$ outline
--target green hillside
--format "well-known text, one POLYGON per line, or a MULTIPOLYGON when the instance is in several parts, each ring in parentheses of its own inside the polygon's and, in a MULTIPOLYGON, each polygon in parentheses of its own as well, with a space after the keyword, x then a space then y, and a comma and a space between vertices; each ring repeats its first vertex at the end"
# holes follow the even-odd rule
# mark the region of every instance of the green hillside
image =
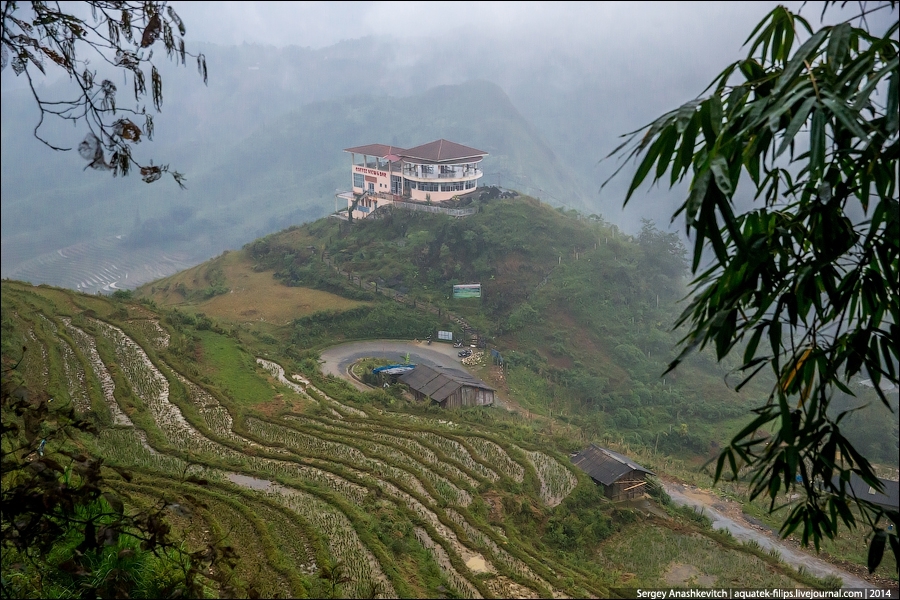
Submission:
MULTIPOLYGON (((326 252, 340 269, 468 320, 506 360, 506 381, 510 394, 529 411, 546 415, 555 414, 581 429, 678 455, 704 457, 721 444, 746 414, 747 406, 761 399, 751 391, 739 396, 722 381, 726 370, 702 354, 663 380, 659 377, 670 359, 678 337, 670 333, 684 289, 684 251, 677 238, 647 224, 639 237, 632 239, 596 216, 589 218, 556 210, 529 197, 482 202, 478 214, 459 221, 436 215, 396 211, 379 220, 348 224, 330 219, 269 236, 245 246, 246 255, 289 285, 328 287, 327 276, 335 274, 309 247, 326 252), (449 299, 452 284, 481 282, 484 297, 474 300, 449 299)), ((306 320, 299 320, 294 336, 303 339, 306 320)), ((444 326, 453 329, 452 320, 445 320, 444 326)))
MULTIPOLYGON (((609 503, 595 484, 569 462, 569 453, 594 441, 627 453, 661 475, 707 482, 695 469, 744 419, 758 392, 733 393, 723 381, 723 368, 701 355, 664 380, 658 379, 674 339, 667 331, 683 289, 683 252, 675 237, 647 225, 638 238, 627 237, 599 217, 555 210, 530 197, 497 200, 487 189, 476 214, 464 220, 398 211, 352 225, 333 218, 293 227, 138 290, 101 297, 10 281, 2 282, 3 423, 4 451, 22 445, 11 457, 28 467, 19 476, 3 467, 4 494, 31 472, 47 485, 66 475, 73 490, 90 483, 114 495, 92 500, 85 510, 108 511, 118 497, 128 516, 156 507, 172 535, 201 562, 208 543, 238 552, 233 564, 220 561, 201 581, 207 593, 299 597, 608 597, 614 587, 689 585, 756 587, 831 586, 790 569, 776 556, 712 530, 702 516, 674 507, 654 483, 649 498, 631 503, 609 503), (318 351, 341 340, 376 338, 419 339, 445 328, 462 337, 461 318, 505 358, 503 367, 484 361, 469 368, 496 387, 505 407, 446 411, 414 401, 397 386, 363 392, 320 370, 318 351), (79 453, 103 459, 100 484, 83 479, 79 453), (452 283, 483 283, 482 299, 449 299, 452 283), (68 409, 95 433, 57 430, 68 409)), ((126 536, 91 545, 76 531, 63 528, 40 561, 23 563, 21 549, 3 547, 4 584, 15 597, 61 595, 106 573, 136 573, 173 573, 164 556, 153 560, 126 536), (67 560, 76 549, 92 567, 83 574, 67 560)), ((160 595, 156 575, 128 582, 131 597, 160 595)), ((851 536, 831 551, 859 562, 860 540, 851 536)), ((857 422, 859 433, 878 426, 897 437, 888 420, 857 422)))
MULTIPOLYGON (((580 437, 623 442, 698 466, 714 455, 746 421, 749 409, 764 402, 770 386, 763 378, 738 392, 733 391, 740 379, 731 362, 717 363, 709 351, 691 357, 663 379, 661 375, 674 357, 679 334, 671 331, 685 293, 685 251, 676 235, 660 231, 647 221, 637 237, 627 236, 598 216, 556 209, 527 196, 488 200, 489 189, 472 217, 458 220, 432 214, 394 210, 383 218, 351 224, 329 218, 269 235, 181 275, 138 289, 139 296, 217 319, 235 320, 224 308, 238 300, 234 293, 215 297, 215 281, 221 291, 245 288, 244 280, 265 273, 302 294, 313 288, 370 305, 352 310, 314 300, 292 300, 295 319, 286 327, 272 327, 265 321, 278 321, 271 287, 259 288, 253 318, 264 322, 242 324, 277 338, 287 350, 295 346, 317 349, 346 338, 424 338, 442 328, 463 335, 457 316, 469 323, 505 361, 503 370, 483 364, 480 374, 531 413, 556 417, 578 429, 580 437), (453 284, 482 283, 481 299, 451 299, 453 284), (388 300, 385 293, 402 293, 406 305, 388 300), (410 303, 432 308, 433 313, 411 310, 410 303)), ((892 464, 899 433, 882 407, 850 416, 846 428, 876 462, 892 464)), ((842 400, 842 407, 871 401, 869 390, 858 388, 859 401, 842 400)))

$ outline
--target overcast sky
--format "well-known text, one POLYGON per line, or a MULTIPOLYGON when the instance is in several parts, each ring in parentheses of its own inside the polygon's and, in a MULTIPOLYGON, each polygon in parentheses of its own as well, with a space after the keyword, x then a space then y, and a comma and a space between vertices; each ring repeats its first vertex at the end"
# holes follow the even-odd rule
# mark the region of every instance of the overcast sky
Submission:
MULTIPOLYGON (((770 2, 466 2, 187 2, 173 1, 172 5, 188 25, 188 39, 226 44, 255 43, 280 46, 293 45, 321 48, 343 40, 373 35, 416 36, 444 36, 466 31, 490 35, 538 35, 551 37, 565 43, 593 40, 602 44, 632 43, 636 39, 665 41, 684 45, 685 49, 710 46, 721 40, 730 40, 732 48, 737 49, 760 17, 779 3, 770 2)), ((785 2, 796 8, 800 2, 785 2)))

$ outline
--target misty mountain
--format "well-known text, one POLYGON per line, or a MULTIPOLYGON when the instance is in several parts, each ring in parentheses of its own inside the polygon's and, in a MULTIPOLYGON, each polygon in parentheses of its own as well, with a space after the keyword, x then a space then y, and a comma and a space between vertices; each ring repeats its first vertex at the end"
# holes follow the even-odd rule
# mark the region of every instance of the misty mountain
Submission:
MULTIPOLYGON (((188 176, 188 190, 182 192, 169 181, 147 186, 132 178, 120 182, 103 173, 83 172, 84 164, 74 152, 54 153, 31 136, 39 115, 23 83, 5 72, 2 105, 2 275, 72 286, 49 272, 69 272, 56 251, 77 244, 87 272, 92 261, 140 263, 130 252, 160 252, 182 264, 194 263, 283 227, 322 216, 334 209, 333 190, 347 186, 345 147, 374 142, 416 145, 442 137, 488 151, 484 183, 514 188, 552 203, 598 213, 628 230, 637 230, 640 215, 655 218, 671 213, 678 195, 654 189, 622 213, 623 176, 600 196, 597 190, 613 165, 597 163, 616 144, 618 135, 642 124, 646 114, 656 114, 699 91, 711 59, 697 60, 696 82, 669 69, 664 52, 655 74, 638 73, 634 59, 622 60, 631 51, 648 53, 627 42, 616 61, 580 40, 557 45, 551 40, 470 35, 466 37, 420 38, 367 37, 323 48, 197 45, 207 55, 211 78, 205 88, 192 68, 161 62, 165 93, 162 113, 155 116, 157 137, 135 149, 138 160, 168 164, 188 176)), ((53 145, 75 147, 85 131, 48 120, 40 131, 53 145)), ((48 81, 37 89, 51 96, 62 97, 65 81, 48 81)), ((128 104, 127 92, 122 92, 119 104, 128 104)))
MULTIPOLYGON (((454 86, 441 86, 406 98, 364 94, 300 106, 268 121, 257 115, 242 126, 254 131, 230 144, 211 118, 199 124, 199 114, 174 112, 184 124, 167 144, 152 148, 153 155, 173 159, 173 165, 189 174, 188 189, 182 192, 165 180, 148 187, 136 179, 120 182, 103 173, 77 172, 84 167, 76 155, 51 152, 28 135, 28 97, 16 93, 4 98, 4 120, 15 120, 20 127, 3 128, 3 276, 74 287, 86 281, 90 261, 138 264, 135 253, 176 253, 179 267, 245 243, 266 233, 323 216, 335 209, 334 190, 349 187, 349 157, 341 151, 344 147, 379 142, 411 147, 440 137, 461 141, 491 153, 485 164, 485 182, 523 189, 552 201, 585 207, 587 201, 572 173, 496 85, 481 80, 454 86), (80 269, 64 266, 73 254, 58 250, 79 243, 80 269)), ((98 289, 116 279, 113 273, 96 281, 98 289)), ((235 100, 236 93, 222 96, 224 102, 249 103, 248 99, 235 100)), ((234 115, 241 111, 218 106, 224 115, 234 115)), ((129 288, 141 282, 129 279, 129 288)), ((51 128, 50 135, 65 133, 51 128)))

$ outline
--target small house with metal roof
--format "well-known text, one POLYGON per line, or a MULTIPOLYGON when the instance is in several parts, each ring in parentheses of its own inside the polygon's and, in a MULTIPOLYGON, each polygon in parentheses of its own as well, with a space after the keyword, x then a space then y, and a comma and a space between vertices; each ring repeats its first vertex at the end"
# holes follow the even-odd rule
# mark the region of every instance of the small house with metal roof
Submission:
POLYGON ((645 476, 654 474, 625 456, 614 451, 591 444, 591 446, 572 456, 571 462, 585 472, 598 484, 602 485, 606 496, 612 500, 624 500, 641 496, 645 491, 647 481, 645 476))
POLYGON ((495 389, 481 380, 463 371, 457 369, 425 365, 420 364, 413 370, 400 376, 399 380, 408 386, 417 400, 422 400, 429 398, 444 408, 493 405, 495 389))
MULTIPOLYGON (((896 511, 900 510, 900 482, 879 478, 883 491, 878 491, 863 480, 860 476, 855 473, 851 473, 848 481, 845 485, 846 495, 862 500, 870 502, 883 508, 896 511)), ((839 476, 835 476, 831 483, 836 487, 840 489, 840 480, 839 476)))

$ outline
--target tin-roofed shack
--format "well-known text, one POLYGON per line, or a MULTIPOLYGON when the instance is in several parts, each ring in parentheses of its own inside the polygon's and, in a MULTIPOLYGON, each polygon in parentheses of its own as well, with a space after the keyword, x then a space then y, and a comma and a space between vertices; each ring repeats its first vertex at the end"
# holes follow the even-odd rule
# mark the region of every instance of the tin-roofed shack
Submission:
MULTIPOLYGON (((851 473, 845 489, 849 496, 870 502, 886 509, 895 511, 900 510, 900 482, 879 478, 883 488, 884 492, 880 492, 868 484, 859 476, 855 473, 851 473)), ((840 484, 839 476, 835 476, 832 481, 833 485, 839 488, 840 484)))
POLYGON ((622 500, 634 498, 642 495, 646 490, 646 476, 654 474, 626 457, 613 451, 591 444, 591 446, 572 456, 570 461, 588 474, 595 482, 603 486, 605 495, 612 500, 622 500))
POLYGON ((414 370, 400 376, 399 380, 408 386, 413 393, 416 400, 423 400, 429 397, 444 408, 453 408, 458 407, 492 405, 494 400, 494 389, 482 381, 461 370, 436 366, 418 365, 414 370))

